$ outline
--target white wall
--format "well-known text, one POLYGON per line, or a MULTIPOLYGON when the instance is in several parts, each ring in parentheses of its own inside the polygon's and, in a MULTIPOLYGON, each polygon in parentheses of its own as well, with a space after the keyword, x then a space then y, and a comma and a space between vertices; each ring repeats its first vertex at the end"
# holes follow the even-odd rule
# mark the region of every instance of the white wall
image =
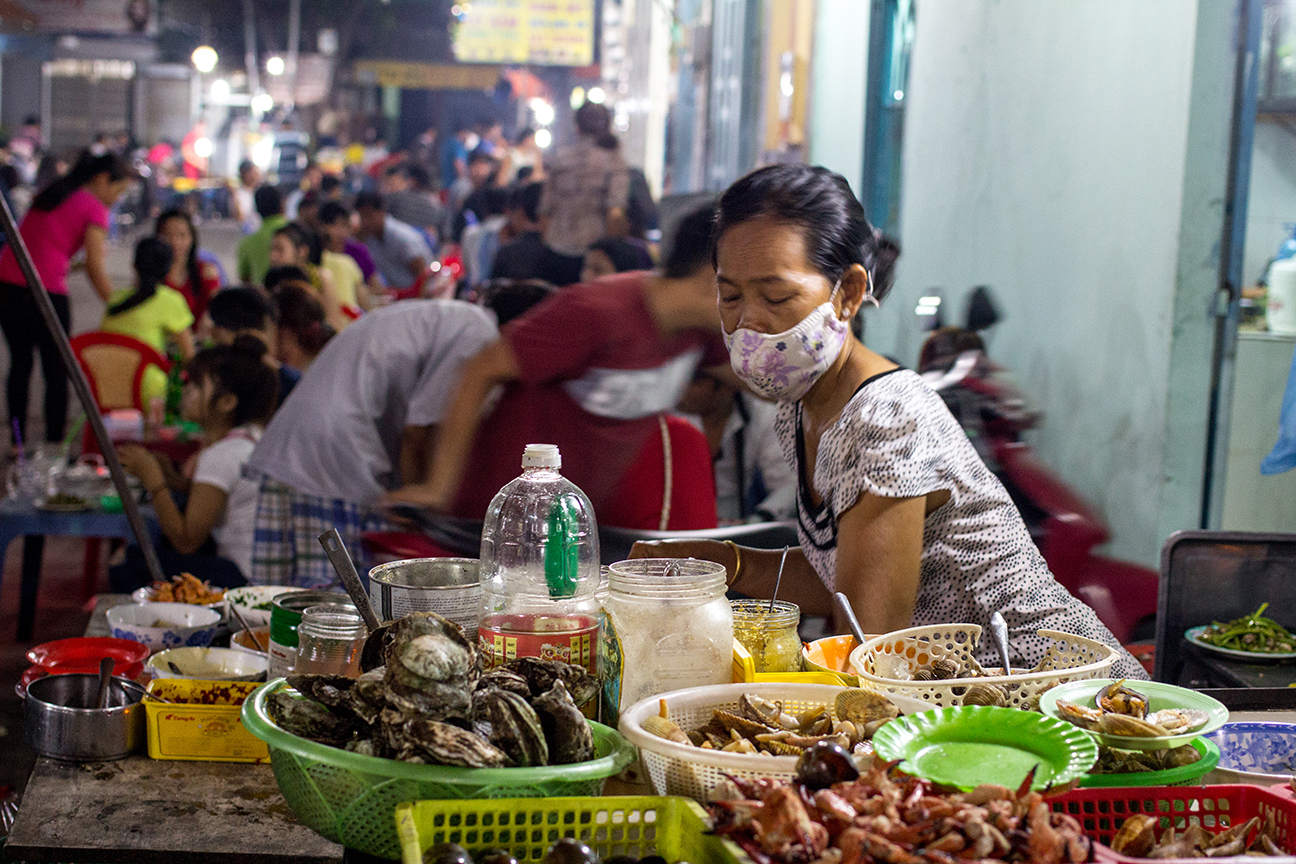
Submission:
POLYGON ((1290 131, 1274 123, 1264 121, 1256 123, 1247 219, 1243 285, 1252 285, 1261 276, 1268 261, 1277 252, 1279 245, 1291 234, 1283 228, 1284 223, 1296 223, 1296 130, 1290 131))
POLYGON ((827 167, 843 175, 858 195, 862 194, 862 178, 865 120, 865 90, 869 36, 869 3, 864 0, 821 0, 817 3, 814 49, 811 59, 812 96, 810 105, 809 162, 827 167))
MULTIPOLYGON (((893 297, 867 323, 866 342, 906 363, 914 362, 922 337, 913 314, 916 298, 933 286, 945 286, 946 301, 960 318, 966 290, 976 284, 991 284, 1006 319, 991 333, 990 353, 1004 363, 1047 416, 1034 440, 1042 458, 1103 512, 1113 529, 1112 554, 1154 565, 1163 538, 1159 528, 1171 355, 1189 130, 1198 4, 1177 0, 935 0, 919 4, 911 78, 908 85, 902 197, 901 266, 893 297)), ((1209 246, 1197 256, 1209 260, 1209 246)))

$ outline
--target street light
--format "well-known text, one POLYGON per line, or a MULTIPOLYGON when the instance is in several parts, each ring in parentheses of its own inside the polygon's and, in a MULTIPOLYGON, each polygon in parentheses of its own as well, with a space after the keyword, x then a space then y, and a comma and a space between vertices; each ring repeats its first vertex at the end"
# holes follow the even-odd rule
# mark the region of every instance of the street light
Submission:
POLYGON ((273 76, 278 76, 283 74, 285 70, 285 62, 283 58, 278 56, 271 56, 266 62, 266 69, 269 74, 273 76))
POLYGON ((192 51, 191 59, 194 65, 200 73, 206 74, 212 72, 216 67, 218 60, 217 52, 211 46, 205 45, 200 45, 192 51))
POLYGON ((255 113, 259 114, 263 114, 267 113, 272 109, 274 104, 273 99, 268 93, 262 92, 254 96, 251 100, 250 106, 255 113))
POLYGON ((552 136, 548 129, 542 128, 536 131, 534 138, 536 145, 542 149, 548 148, 552 143, 552 136))
POLYGON ((230 83, 225 78, 218 78, 212 82, 210 90, 211 100, 219 104, 227 102, 231 93, 230 83))
POLYGON ((605 101, 606 97, 605 91, 600 87, 595 86, 589 89, 587 96, 588 101, 597 104, 601 104, 605 101))

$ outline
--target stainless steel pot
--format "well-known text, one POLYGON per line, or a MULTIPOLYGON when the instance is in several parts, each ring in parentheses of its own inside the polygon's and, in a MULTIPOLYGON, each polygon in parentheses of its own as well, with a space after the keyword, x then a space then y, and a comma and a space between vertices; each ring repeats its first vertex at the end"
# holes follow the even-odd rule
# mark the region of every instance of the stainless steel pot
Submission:
POLYGON ((24 711, 25 741, 44 756, 71 761, 104 761, 124 758, 141 746, 145 735, 145 711, 138 694, 126 689, 119 677, 110 682, 106 708, 94 708, 98 684, 98 675, 77 673, 49 676, 35 680, 28 685, 24 711))
POLYGON ((433 611, 458 624, 475 639, 482 595, 478 575, 479 563, 477 559, 457 558, 423 558, 395 561, 370 569, 370 600, 380 620, 395 620, 417 611, 433 611))

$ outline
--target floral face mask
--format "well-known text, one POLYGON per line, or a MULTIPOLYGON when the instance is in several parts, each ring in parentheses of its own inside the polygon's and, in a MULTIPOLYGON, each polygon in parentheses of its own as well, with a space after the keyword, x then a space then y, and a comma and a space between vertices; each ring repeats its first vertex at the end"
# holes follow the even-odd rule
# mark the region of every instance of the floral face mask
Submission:
POLYGON ((849 333, 848 323, 838 318, 832 302, 840 285, 840 278, 835 285, 828 301, 817 307, 791 329, 777 334, 765 334, 741 327, 732 333, 722 332, 734 371, 754 392, 764 398, 779 401, 796 401, 803 397, 840 354, 849 333))

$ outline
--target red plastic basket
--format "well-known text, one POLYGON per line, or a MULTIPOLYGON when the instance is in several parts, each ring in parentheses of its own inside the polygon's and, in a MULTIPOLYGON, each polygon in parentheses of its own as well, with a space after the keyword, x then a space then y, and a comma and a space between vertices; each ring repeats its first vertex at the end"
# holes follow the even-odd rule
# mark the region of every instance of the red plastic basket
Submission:
MULTIPOLYGON (((1079 821, 1085 834, 1101 844, 1096 851, 1097 860, 1107 862, 1142 862, 1146 860, 1119 855, 1107 847, 1127 817, 1135 813, 1158 817, 1157 838, 1172 824, 1177 832, 1195 823, 1213 834, 1220 833, 1232 826, 1256 816, 1264 820, 1271 815, 1276 826, 1275 842, 1286 852, 1296 852, 1296 800, 1275 794, 1262 787, 1242 785, 1219 785, 1199 787, 1147 787, 1078 789, 1052 800, 1053 810, 1070 814, 1079 821)), ((1296 862, 1295 856, 1254 859, 1275 862, 1296 862)), ((1199 862, 1205 859, 1185 859, 1199 862)))

